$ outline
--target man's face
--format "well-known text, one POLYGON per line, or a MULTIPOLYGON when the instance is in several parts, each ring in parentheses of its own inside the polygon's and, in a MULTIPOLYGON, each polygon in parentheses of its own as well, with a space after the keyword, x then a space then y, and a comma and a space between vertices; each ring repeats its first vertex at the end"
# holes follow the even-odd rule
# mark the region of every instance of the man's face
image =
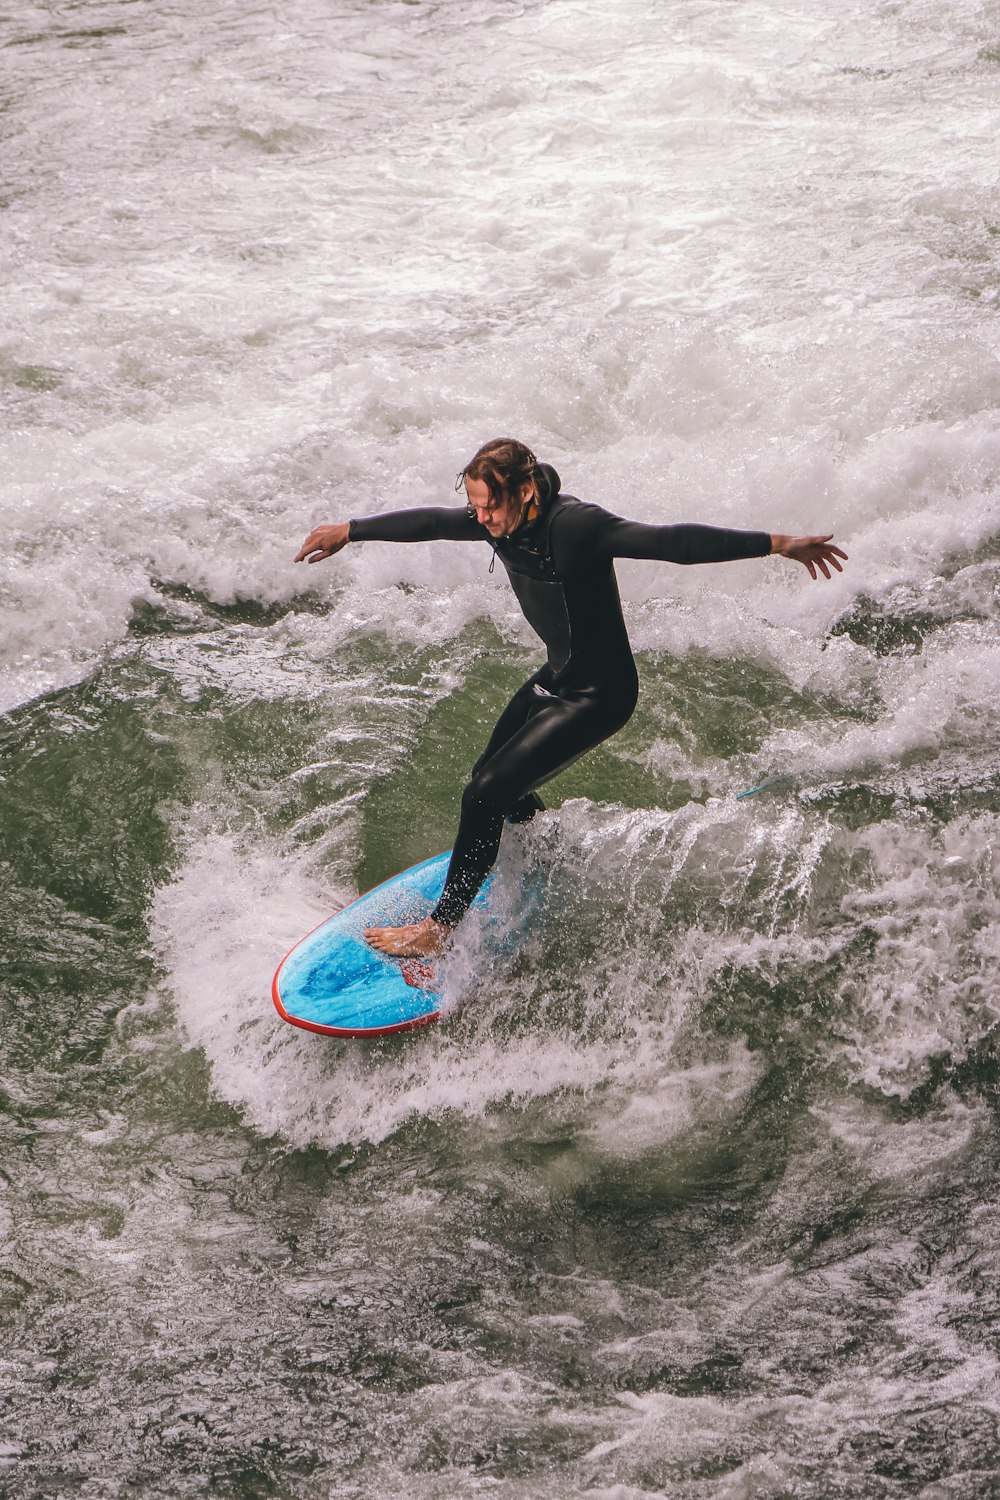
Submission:
MULTIPOLYGON (((516 498, 505 496, 497 502, 493 500, 486 481, 469 477, 464 481, 469 504, 475 512, 478 520, 492 536, 498 538, 508 535, 519 522, 527 495, 516 498)), ((530 485, 524 487, 526 492, 530 492, 530 485)))

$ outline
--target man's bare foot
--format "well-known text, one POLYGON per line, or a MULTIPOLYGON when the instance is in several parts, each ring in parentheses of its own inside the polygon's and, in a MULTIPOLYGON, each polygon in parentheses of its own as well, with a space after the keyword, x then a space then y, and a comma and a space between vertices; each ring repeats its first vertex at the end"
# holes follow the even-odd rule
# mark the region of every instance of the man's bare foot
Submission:
POLYGON ((393 957, 432 957, 443 953, 451 941, 452 929, 428 916, 417 924, 394 927, 372 927, 365 930, 364 935, 367 942, 378 951, 393 957))

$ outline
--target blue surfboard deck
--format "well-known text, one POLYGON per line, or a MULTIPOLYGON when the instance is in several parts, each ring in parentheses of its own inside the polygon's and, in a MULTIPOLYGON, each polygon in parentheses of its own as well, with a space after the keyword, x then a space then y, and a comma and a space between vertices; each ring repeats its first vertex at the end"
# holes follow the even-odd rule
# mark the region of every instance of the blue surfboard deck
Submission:
MULTIPOLYGON (((378 1037, 415 1028, 439 1019, 441 1000, 434 961, 390 959, 369 947, 362 932, 372 925, 399 925, 422 920, 440 897, 451 855, 450 850, 400 873, 349 903, 306 936, 285 957, 274 976, 272 994, 277 1011, 288 1023, 322 1034, 344 1037, 378 1037)), ((490 881, 486 880, 473 905, 480 905, 487 900, 490 881)))

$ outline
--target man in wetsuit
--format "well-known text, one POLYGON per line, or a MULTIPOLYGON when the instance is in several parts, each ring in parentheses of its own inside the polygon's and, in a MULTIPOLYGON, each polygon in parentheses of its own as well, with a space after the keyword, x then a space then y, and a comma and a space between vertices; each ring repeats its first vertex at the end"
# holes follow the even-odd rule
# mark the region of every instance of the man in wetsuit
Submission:
POLYGON ((801 537, 724 529, 694 524, 650 525, 623 520, 599 507, 561 493, 558 473, 515 439, 497 439, 481 448, 458 478, 468 497, 466 506, 413 509, 317 527, 307 537, 295 560, 315 563, 340 551, 349 541, 488 541, 503 564, 524 614, 547 648, 547 662, 518 690, 502 714, 464 792, 458 832, 442 896, 428 918, 408 926, 367 929, 366 939, 378 950, 397 957, 427 957, 443 950, 496 860, 504 821, 523 822, 543 806, 536 789, 627 723, 637 701, 638 679, 624 623, 614 569, 615 557, 664 560, 684 565, 777 555, 800 561, 814 579, 840 570, 845 553, 831 544, 830 535, 801 537))

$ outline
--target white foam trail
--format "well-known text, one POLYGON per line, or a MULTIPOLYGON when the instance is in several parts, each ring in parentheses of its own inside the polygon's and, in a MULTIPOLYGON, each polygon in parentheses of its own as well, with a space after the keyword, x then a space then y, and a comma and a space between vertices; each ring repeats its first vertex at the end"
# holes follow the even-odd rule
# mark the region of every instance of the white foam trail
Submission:
POLYGON ((997 827, 996 816, 959 817, 936 836, 916 819, 911 824, 878 824, 858 834, 855 847, 866 859, 869 877, 843 896, 842 909, 851 924, 862 923, 877 940, 876 957, 863 985, 853 995, 856 1020, 848 1025, 843 1047, 861 1079, 890 1093, 905 1092, 924 1074, 929 1058, 945 1055, 961 1060, 971 1044, 991 1032, 1000 1014, 993 969, 1000 944, 1000 898, 989 852, 997 827))
MULTIPOLYGON (((541 908, 506 960, 486 959, 479 921, 466 923, 445 972, 445 1022, 425 1033, 381 1046, 332 1043, 293 1031, 271 1012, 268 981, 284 951, 352 891, 321 892, 304 859, 217 833, 195 840, 177 881, 157 894, 153 926, 181 1023, 212 1063, 214 1085, 263 1130, 327 1144, 382 1139, 413 1118, 482 1122, 498 1102, 529 1108, 535 1100, 570 1121, 594 1151, 624 1160, 718 1127, 756 1084, 762 1065, 739 1038, 698 1040, 701 1011, 716 1004, 718 986, 796 985, 802 1014, 773 1022, 801 1028, 811 1013, 811 975, 850 949, 860 924, 871 935, 870 953, 837 969, 836 1024, 808 1030, 801 1042, 845 1076, 895 1096, 924 1083, 936 1057, 962 1058, 998 1021, 990 970, 1000 948, 1000 905, 988 873, 993 820, 958 818, 939 835, 929 826, 879 823, 850 834, 790 802, 764 814, 721 800, 670 815, 596 808, 578 800, 537 821, 524 839, 507 841, 499 869, 495 910, 542 876, 541 908)), ((317 850, 349 879, 352 806, 317 850)))
MULTIPOLYGON (((634 971, 617 987, 612 973, 595 975, 586 1029, 558 1021, 559 995, 546 996, 541 975, 527 985, 483 965, 475 923, 463 931, 446 975, 446 1009, 470 1002, 464 1015, 414 1037, 385 1044, 339 1044, 298 1032, 277 1019, 269 999, 269 980, 283 953, 349 893, 321 893, 303 863, 242 847, 231 834, 200 837, 176 882, 157 893, 152 930, 170 976, 168 988, 187 1036, 207 1052, 218 1092, 240 1106, 258 1127, 300 1143, 380 1140, 414 1116, 440 1120, 452 1115, 482 1122, 491 1105, 579 1095, 581 1103, 596 1088, 606 1096, 604 1106, 585 1105, 585 1119, 594 1150, 635 1154, 655 1147, 729 1110, 754 1083, 758 1070, 738 1043, 724 1062, 687 1067, 670 1061, 670 1039, 684 1008, 683 993, 644 1018, 634 971), (645 1037, 646 1057, 636 1056, 635 1027, 645 1037), (524 1019, 537 1011, 540 1020, 524 1028, 524 1019)), ((506 873, 501 865, 500 900, 506 873)), ((555 1111, 578 1108, 564 1102, 555 1111)))

